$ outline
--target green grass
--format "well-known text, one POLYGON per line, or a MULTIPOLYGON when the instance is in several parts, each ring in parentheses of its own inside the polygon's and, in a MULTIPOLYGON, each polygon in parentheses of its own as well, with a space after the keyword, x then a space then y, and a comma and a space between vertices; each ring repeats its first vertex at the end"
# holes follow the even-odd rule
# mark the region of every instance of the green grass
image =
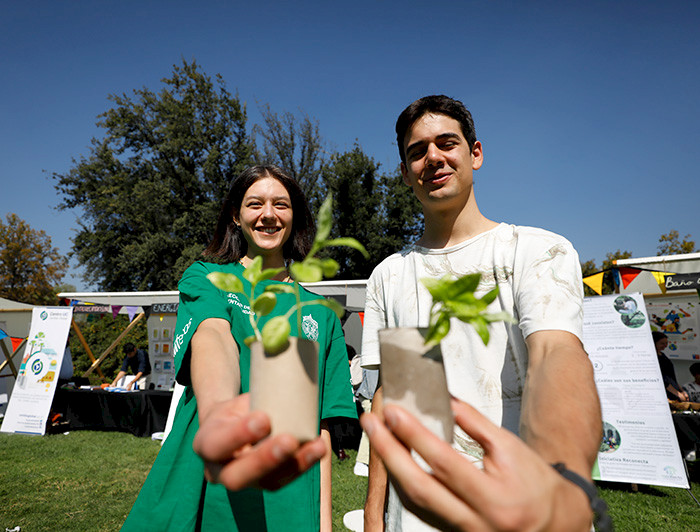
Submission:
MULTIPOLYGON (((158 442, 121 433, 108 432, 74 431, 67 435, 58 434, 41 437, 0 434, 0 530, 20 526, 23 532, 62 530, 83 532, 119 530, 134 501, 160 447, 158 442)), ((638 492, 632 492, 629 485, 604 484, 599 491, 608 503, 617 531, 659 531, 680 532, 700 530, 700 508, 685 490, 660 487, 640 486, 638 492)), ((349 450, 350 459, 333 462, 333 516, 334 530, 343 531, 342 519, 345 513, 363 507, 367 479, 353 475, 355 452, 349 450)), ((700 464, 691 469, 692 492, 700 498, 700 464)))

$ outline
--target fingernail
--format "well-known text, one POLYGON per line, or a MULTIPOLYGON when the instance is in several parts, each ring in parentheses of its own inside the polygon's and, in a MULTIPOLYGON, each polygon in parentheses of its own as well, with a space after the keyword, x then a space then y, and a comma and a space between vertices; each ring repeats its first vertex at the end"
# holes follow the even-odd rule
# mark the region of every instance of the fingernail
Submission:
POLYGON ((265 433, 265 427, 263 421, 256 417, 252 417, 247 420, 247 427, 255 437, 262 437, 265 433))
POLYGON ((272 447, 271 451, 275 459, 280 460, 286 459, 287 453, 285 446, 279 443, 275 443, 272 447))

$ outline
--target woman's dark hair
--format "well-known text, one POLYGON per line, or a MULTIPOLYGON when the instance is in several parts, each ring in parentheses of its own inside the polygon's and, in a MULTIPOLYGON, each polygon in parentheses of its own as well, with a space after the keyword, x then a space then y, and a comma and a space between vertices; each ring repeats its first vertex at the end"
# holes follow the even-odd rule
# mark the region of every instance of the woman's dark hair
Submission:
POLYGON ((461 101, 442 95, 431 95, 419 99, 410 104, 399 116, 396 123, 397 142, 401 160, 405 163, 404 143, 407 132, 414 123, 425 114, 443 114, 459 122, 464 136, 471 151, 477 139, 472 115, 461 101))
POLYGON ((240 214, 240 208, 246 191, 258 180, 268 177, 274 178, 284 186, 290 197, 293 216, 291 235, 283 247, 283 255, 286 261, 302 261, 310 250, 315 234, 315 224, 304 194, 296 181, 287 175, 280 169, 271 165, 258 165, 247 169, 233 180, 221 208, 213 238, 203 253, 204 258, 223 263, 236 262, 246 255, 248 245, 241 230, 234 221, 240 214))
POLYGON ((662 332, 658 331, 652 331, 653 342, 656 344, 659 340, 666 338, 668 338, 666 334, 662 332))

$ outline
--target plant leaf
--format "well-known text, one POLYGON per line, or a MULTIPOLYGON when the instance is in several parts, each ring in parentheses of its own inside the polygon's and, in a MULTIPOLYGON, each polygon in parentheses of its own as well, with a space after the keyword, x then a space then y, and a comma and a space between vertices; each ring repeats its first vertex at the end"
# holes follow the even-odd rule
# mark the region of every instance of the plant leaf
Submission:
POLYGON ((242 281, 236 276, 230 273, 216 272, 210 272, 206 277, 213 285, 223 291, 230 292, 243 293, 244 289, 242 281))
POLYGON ((349 247, 361 252, 365 258, 369 259, 369 254, 363 245, 359 241, 354 238, 350 237, 341 237, 325 241, 323 247, 340 246, 349 247))
POLYGON ((269 269, 262 270, 259 274, 256 279, 255 278, 256 283, 274 278, 277 275, 285 270, 285 268, 267 268, 269 269))
POLYGON ((275 294, 267 291, 266 291, 255 298, 252 305, 252 309, 256 315, 260 316, 264 316, 270 313, 274 308, 276 304, 277 299, 275 294))
POLYGON ((516 324, 517 320, 509 313, 505 311, 494 313, 485 313, 480 315, 489 323, 500 321, 503 321, 509 323, 516 324))
POLYGON ((439 344, 442 339, 446 336, 450 329, 450 324, 449 317, 445 314, 440 314, 434 324, 430 326, 425 338, 425 345, 429 347, 439 344))
POLYGON ((479 316, 470 322, 474 328, 477 333, 483 341, 484 345, 488 344, 490 336, 487 321, 481 316, 479 316))
POLYGON ((340 267, 338 262, 331 258, 321 259, 321 266, 324 277, 328 277, 330 278, 334 277, 337 273, 340 267))
POLYGON ((462 294, 475 292, 481 278, 481 273, 475 273, 473 274, 469 274, 459 278, 452 282, 448 290, 448 298, 451 299, 455 298, 462 294))
POLYGON ((488 305, 489 304, 495 300, 499 292, 499 289, 497 285, 496 287, 484 295, 481 299, 483 301, 488 305))
POLYGON ((258 255, 252 261, 245 269, 243 273, 244 278, 252 284, 256 284, 258 282, 256 280, 260 274, 262 269, 262 257, 258 255))
POLYGON ((263 327, 261 333, 264 350, 268 353, 273 355, 281 352, 288 346, 288 339, 291 331, 291 327, 287 319, 282 316, 278 316, 269 320, 263 327))
POLYGON ((338 317, 338 318, 342 318, 345 314, 345 310, 343 306, 336 300, 332 298, 326 299, 320 299, 313 302, 322 306, 327 307, 333 311, 338 317))
POLYGON ((293 279, 300 282, 317 282, 323 280, 323 271, 317 258, 315 263, 311 261, 297 262, 291 264, 289 270, 293 279))
POLYGON ((318 212, 317 229, 314 244, 324 242, 330 235, 332 224, 332 207, 333 201, 332 194, 329 194, 325 199, 318 212))
POLYGON ((266 285, 264 292, 268 292, 280 294, 281 293, 294 293, 294 287, 289 284, 272 284, 267 286, 266 285))

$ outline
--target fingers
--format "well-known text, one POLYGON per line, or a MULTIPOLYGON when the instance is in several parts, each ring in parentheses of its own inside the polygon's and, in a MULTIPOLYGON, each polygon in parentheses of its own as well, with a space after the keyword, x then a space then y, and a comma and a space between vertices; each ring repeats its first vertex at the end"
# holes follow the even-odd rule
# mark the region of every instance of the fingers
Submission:
MULTIPOLYGON (((403 446, 379 420, 374 414, 363 414, 360 421, 370 440, 372 447, 381 458, 404 505, 424 520, 440 528, 457 529, 476 529, 477 518, 474 512, 450 490, 416 464, 407 448, 403 446)), ((392 429, 402 433, 410 442, 416 442, 425 450, 430 447, 429 455, 435 452, 448 452, 454 455, 466 465, 472 467, 449 446, 420 425, 416 420, 401 416, 405 411, 398 412, 397 407, 385 406, 384 413, 392 429)))
POLYGON ((269 418, 263 412, 254 412, 244 415, 238 414, 235 404, 226 404, 208 416, 203 422, 194 439, 193 446, 195 452, 208 462, 218 462, 230 460, 238 450, 249 444, 254 444, 269 434, 270 430, 269 418))

